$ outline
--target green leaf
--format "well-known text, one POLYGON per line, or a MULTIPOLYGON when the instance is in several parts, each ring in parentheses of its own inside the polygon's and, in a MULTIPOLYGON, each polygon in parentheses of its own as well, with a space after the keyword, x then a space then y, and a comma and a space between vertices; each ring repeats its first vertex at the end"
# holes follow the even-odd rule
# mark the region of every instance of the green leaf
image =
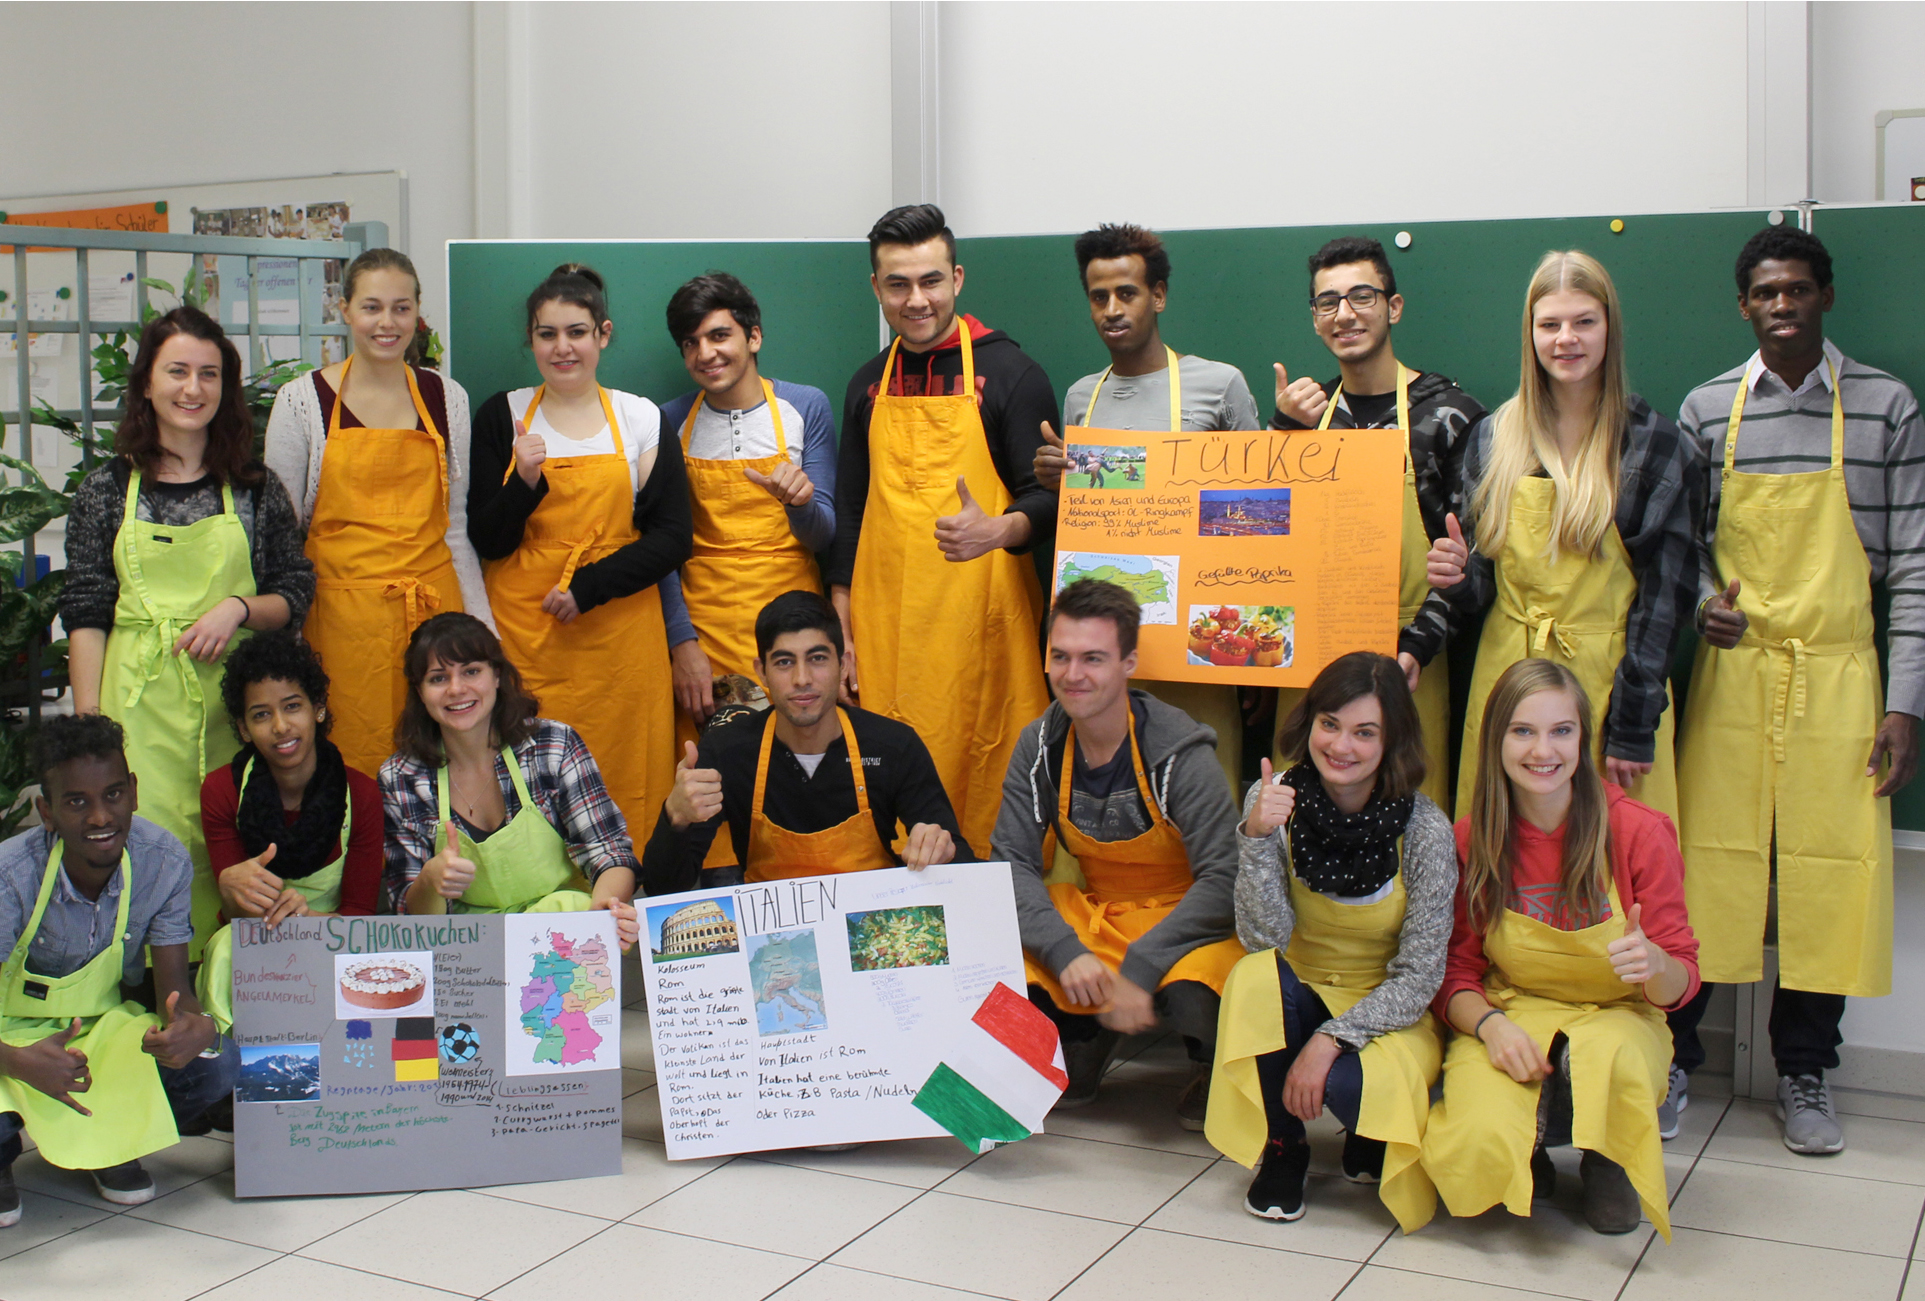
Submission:
POLYGON ((24 652, 30 640, 48 627, 57 611, 59 596, 64 587, 67 571, 59 569, 24 589, 9 589, 0 595, 0 675, 17 679, 23 675, 13 668, 13 661, 24 652))
POLYGON ((23 482, 18 486, 0 486, 0 543, 19 541, 67 513, 72 504, 69 497, 50 488, 32 466, 11 456, 0 454, 0 464, 20 472, 23 482))
POLYGON ((6 586, 11 587, 15 584, 17 577, 24 565, 24 553, 19 551, 0 551, 0 580, 4 580, 6 586))
POLYGON ((143 277, 140 282, 150 288, 157 289, 170 294, 176 294, 177 292, 172 284, 166 281, 151 277, 143 277))

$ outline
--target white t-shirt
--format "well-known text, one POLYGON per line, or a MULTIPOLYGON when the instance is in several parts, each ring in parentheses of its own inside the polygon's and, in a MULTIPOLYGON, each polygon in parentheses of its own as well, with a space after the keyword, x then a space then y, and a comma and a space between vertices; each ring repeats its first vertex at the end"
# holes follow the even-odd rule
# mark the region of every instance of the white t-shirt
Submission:
MULTIPOLYGON (((697 409, 687 448, 687 455, 696 459, 719 460, 758 459, 773 456, 776 450, 774 426, 767 401, 744 410, 719 410, 706 401, 697 409)), ((800 465, 804 443, 804 417, 790 402, 778 397, 787 457, 791 463, 800 465)), ((679 440, 682 432, 679 428, 671 432, 679 440)))
MULTIPOLYGON (((618 390, 608 390, 609 400, 621 429, 623 448, 629 465, 632 489, 639 493, 642 482, 640 463, 642 457, 656 450, 660 440, 660 412, 656 404, 646 398, 618 390)), ((530 432, 541 434, 547 444, 549 457, 557 459, 569 456, 611 455, 615 449, 613 437, 605 422, 599 432, 587 439, 573 439, 559 432, 546 419, 545 404, 535 410, 530 432)), ((510 392, 507 400, 512 418, 522 419, 536 391, 532 386, 510 392)))
POLYGON ((813 779, 820 765, 825 757, 825 753, 805 754, 796 753, 794 756, 809 778, 813 779))

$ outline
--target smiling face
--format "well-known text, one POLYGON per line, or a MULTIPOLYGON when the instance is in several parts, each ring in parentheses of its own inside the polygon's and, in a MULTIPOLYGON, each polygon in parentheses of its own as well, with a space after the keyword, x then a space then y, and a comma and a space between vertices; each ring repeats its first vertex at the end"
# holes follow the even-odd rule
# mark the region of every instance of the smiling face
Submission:
POLYGON ((1516 792, 1552 801, 1568 791, 1579 765, 1582 749, 1582 729, 1576 698, 1568 689, 1555 688, 1533 692, 1518 704, 1507 727, 1502 744, 1502 765, 1516 792))
POLYGON ((841 659, 825 630, 805 629, 776 636, 766 655, 756 660, 756 668, 773 707, 798 731, 815 727, 835 707, 841 670, 841 659))
POLYGON ((530 334, 531 349, 538 369, 546 385, 565 391, 594 384, 600 354, 612 336, 613 322, 605 321, 597 328, 590 312, 580 305, 552 299, 538 308, 530 334))
POLYGON ((916 245, 881 244, 876 250, 876 266, 871 283, 887 323, 902 339, 904 346, 912 351, 926 351, 948 335, 954 324, 957 297, 963 285, 963 268, 953 263, 945 240, 937 237, 916 245))
POLYGON ((485 730, 490 726, 498 694, 499 677, 492 664, 484 660, 452 664, 437 658, 431 663, 418 688, 420 698, 430 718, 445 731, 469 733, 478 727, 485 730))
POLYGON ((414 278, 401 270, 384 267, 361 272, 355 279, 352 298, 345 303, 344 312, 356 353, 377 361, 401 361, 414 336, 418 314, 417 287, 414 278))
POLYGON ((36 802, 42 818, 62 840, 69 863, 76 860, 98 870, 116 867, 123 853, 138 804, 135 778, 128 768, 123 754, 106 757, 80 757, 55 766, 45 776, 42 795, 36 802))
POLYGON ((689 376, 708 395, 719 396, 728 392, 741 381, 753 364, 762 344, 761 327, 745 332, 730 310, 716 309, 704 317, 694 334, 680 343, 682 359, 689 376))
POLYGON ((1318 271, 1312 279, 1312 297, 1333 294, 1340 295, 1335 312, 1327 315, 1312 314, 1313 328, 1339 362, 1354 365, 1368 361, 1388 344, 1392 325, 1400 321, 1403 304, 1401 295, 1386 297, 1380 293, 1372 307, 1359 311, 1343 296, 1360 286, 1383 290, 1385 276, 1372 261, 1341 264, 1318 271))
POLYGON ((277 771, 296 772, 315 763, 316 741, 325 711, 316 709, 306 692, 295 682, 272 678, 246 684, 241 727, 259 754, 277 771))
POLYGON ((159 347, 146 391, 162 433, 195 434, 206 429, 219 407, 223 382, 222 352, 216 343, 181 332, 168 337, 159 347))
POLYGON ((1823 318, 1834 303, 1833 286, 1820 287, 1810 265, 1802 259, 1764 259, 1751 272, 1749 291, 1740 299, 1741 312, 1753 328, 1761 350, 1768 357, 1808 357, 1821 349, 1824 335, 1823 318))
POLYGON ((1604 305, 1592 295, 1572 290, 1560 290, 1541 297, 1532 309, 1532 339, 1538 362, 1555 385, 1577 388, 1585 386, 1597 376, 1606 359, 1609 326, 1604 305))
POLYGON ((1374 787, 1384 752, 1382 704, 1375 694, 1360 695, 1335 712, 1318 713, 1307 738, 1307 749, 1328 793, 1340 807, 1361 807, 1374 787))
POLYGON ((1084 274, 1091 319, 1108 350, 1115 356, 1132 355, 1142 350, 1157 336, 1158 316, 1166 304, 1166 285, 1148 285, 1145 260, 1139 253, 1120 257, 1091 259, 1084 274))
POLYGON ((1071 720, 1079 721, 1103 716, 1108 711, 1127 707, 1128 681, 1137 664, 1137 652, 1121 655, 1116 624, 1112 619, 1098 617, 1085 619, 1057 616, 1050 625, 1048 647, 1048 677, 1057 700, 1071 720))

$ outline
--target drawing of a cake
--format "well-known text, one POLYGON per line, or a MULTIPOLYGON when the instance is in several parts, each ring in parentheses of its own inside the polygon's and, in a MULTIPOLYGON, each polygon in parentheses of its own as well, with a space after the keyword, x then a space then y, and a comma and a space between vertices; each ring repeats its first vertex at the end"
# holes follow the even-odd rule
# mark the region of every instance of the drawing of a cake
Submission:
POLYGON ((372 1009, 389 1010, 407 1006, 417 1001, 424 993, 425 977, 419 969, 407 962, 390 958, 381 958, 353 964, 345 968, 340 980, 341 994, 349 1004, 372 1009))

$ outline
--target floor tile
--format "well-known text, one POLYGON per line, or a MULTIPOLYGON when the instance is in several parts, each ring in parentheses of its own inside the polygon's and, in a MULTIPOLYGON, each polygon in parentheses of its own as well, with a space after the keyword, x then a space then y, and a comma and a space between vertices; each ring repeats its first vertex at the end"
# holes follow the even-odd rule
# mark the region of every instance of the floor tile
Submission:
MULTIPOLYGON (((1541 1301, 1557 1294, 1534 1290, 1524 1290, 1408 1272, 1373 1264, 1365 1267, 1342 1293, 1342 1301, 1410 1301, 1414 1297, 1426 1301, 1541 1301)), ((1536 1287, 1541 1286, 1540 1280, 1530 1277, 1515 1280, 1536 1287)))
POLYGON ((641 1139, 658 1144, 663 1143, 664 1137, 658 1091, 651 1085, 624 1097, 622 1105, 623 1133, 626 1138, 641 1139))
POLYGON ((1466 1220, 1452 1217, 1440 1207, 1438 1217, 1414 1235, 1393 1234, 1371 1260, 1372 1264, 1473 1282, 1511 1287, 1528 1278, 1530 1288, 1555 1294, 1604 1301, 1616 1297, 1654 1231, 1645 1225, 1628 1235, 1598 1235, 1573 1213, 1558 1206, 1539 1205, 1531 1218, 1514 1217, 1500 1207, 1466 1220))
POLYGON ((1706 1156, 1700 1160, 1672 1210, 1674 1225, 1753 1238, 1903 1258, 1910 1254, 1925 1201, 1925 1188, 1800 1170, 1725 1161, 1706 1156))
POLYGON ((772 1295, 769 1301, 979 1301, 984 1294, 964 1291, 825 1263, 817 1265, 772 1295))
POLYGON ((913 1188, 775 1163, 740 1158, 631 1215, 629 1222, 667 1231, 817 1260, 826 1258, 920 1194, 913 1188))
POLYGON ((1191 1063, 1180 1036, 1165 1034, 1147 1042, 1136 1039, 1124 1040, 1114 1057, 1105 1078, 1163 1085, 1181 1088, 1188 1080, 1192 1072, 1191 1063))
MULTIPOLYGON (((233 1167, 233 1146, 202 1137, 184 1138, 171 1147, 140 1158, 153 1180, 159 1197, 233 1167)), ((13 1169, 18 1186, 115 1213, 121 1209, 101 1200, 89 1174, 50 1165, 36 1152, 16 1160, 13 1169)))
POLYGON ((195 1301, 287 1301, 291 1297, 351 1299, 355 1301, 445 1301, 461 1295, 364 1271, 288 1255, 203 1294, 195 1301))
POLYGON ((1227 1158, 1216 1164, 1146 1222, 1146 1227, 1224 1241, 1356 1262, 1367 1260, 1396 1228, 1395 1220, 1381 1204, 1375 1186, 1356 1185, 1338 1178, 1311 1177, 1306 1183, 1306 1216, 1292 1223, 1252 1217, 1242 1205, 1253 1174, 1227 1158))
POLYGON ((624 1068, 654 1070, 653 1044, 646 1013, 640 1009, 624 1009, 621 1018, 622 1063, 624 1068))
POLYGON ((1718 1128, 1730 1103, 1726 1098, 1693 1096, 1685 1111, 1679 1117, 1680 1131, 1677 1137, 1662 1142, 1667 1155, 1696 1156, 1702 1152, 1714 1130, 1718 1128))
POLYGON ((95 1199, 95 1205, 85 1205, 21 1188, 20 1193, 22 1217, 14 1226, 0 1231, 0 1261, 109 1217, 112 1212, 110 1205, 95 1199))
POLYGON ((1287 1278, 1290 1301, 1330 1301, 1358 1270, 1352 1262, 1220 1242, 1205 1245, 1193 1237, 1137 1228, 1059 1294, 1061 1301, 1159 1301, 1180 1297, 1185 1301, 1241 1301, 1277 1294, 1279 1278, 1287 1278))
POLYGON ((297 1250, 403 1200, 408 1194, 349 1196, 236 1199, 231 1171, 225 1171, 125 1212, 132 1217, 284 1252, 297 1250))
POLYGON ((1121 1225, 931 1191, 837 1253, 834 1263, 1021 1301, 1044 1301, 1057 1293, 1129 1231, 1121 1225))
POLYGON ((656 1084, 656 1077, 653 1071, 624 1068, 622 1073, 623 1079, 622 1088, 623 1096, 626 1097, 656 1084))
POLYGON ((7 1259, 0 1280, 7 1301, 87 1301, 138 1296, 139 1301, 184 1301, 274 1260, 274 1252, 122 1216, 113 1216, 7 1259), (138 1279, 138 1293, 129 1289, 138 1279))
POLYGON ((464 1191, 443 1191, 418 1194, 304 1248, 303 1256, 362 1269, 376 1262, 385 1275, 479 1297, 609 1226, 605 1221, 464 1191))
POLYGON ((1742 1239, 1680 1227, 1669 1245, 1655 1241, 1622 1293, 1622 1301, 1674 1301, 1688 1296, 1692 1301, 1814 1301, 1818 1298, 1879 1299, 1896 1296, 1904 1270, 1903 1260, 1792 1244, 1742 1239))
POLYGON ((1180 1088, 1175 1085, 1148 1082, 1136 1077, 1115 1078, 1114 1071, 1106 1080, 1096 1100, 1080 1108, 1050 1112, 1043 1128, 1048 1133, 1087 1138, 1211 1158, 1218 1154, 1202 1133, 1185 1130, 1178 1124, 1175 1113, 1180 1088))
POLYGON ((621 1175, 489 1187, 479 1192, 492 1196, 610 1220, 620 1220, 727 1163, 728 1158, 669 1162, 661 1145, 634 1139, 623 1139, 621 1175))
POLYGON ((1900 1296, 1899 1301, 1925 1301, 1925 1268, 1915 1261, 1911 1266, 1904 1290, 1900 1296))
POLYGON ((926 1189, 935 1187, 963 1167, 980 1158, 952 1138, 905 1140, 870 1143, 846 1152, 831 1153, 794 1149, 758 1153, 756 1159, 926 1189))
POLYGON ((1847 1144, 1845 1151, 1827 1156, 1809 1156, 1791 1152, 1782 1142, 1782 1129, 1773 1104, 1751 1100, 1736 1100, 1704 1150, 1707 1157, 1801 1170, 1819 1170, 1829 1174, 1925 1185, 1925 1123, 1852 1116, 1841 1117, 1847 1144))
POLYGON ((810 1265, 806 1260, 662 1232, 632 1224, 617 1224, 491 1292, 492 1301, 550 1301, 559 1296, 699 1297, 703 1301, 759 1301, 810 1265))
POLYGON ((944 1192, 1138 1225, 1212 1164, 1204 1158, 1076 1138, 1042 1134, 990 1152, 939 1186, 944 1192))
MULTIPOLYGON (((1573 1146, 1563 1146, 1550 1151, 1557 1178, 1555 1194, 1550 1203, 1562 1209, 1575 1219, 1581 1217, 1582 1197, 1581 1150, 1573 1146)), ((1699 1158, 1686 1152, 1673 1152, 1668 1144, 1664 1147, 1663 1160, 1666 1182, 1667 1202, 1673 1204, 1699 1158)))

